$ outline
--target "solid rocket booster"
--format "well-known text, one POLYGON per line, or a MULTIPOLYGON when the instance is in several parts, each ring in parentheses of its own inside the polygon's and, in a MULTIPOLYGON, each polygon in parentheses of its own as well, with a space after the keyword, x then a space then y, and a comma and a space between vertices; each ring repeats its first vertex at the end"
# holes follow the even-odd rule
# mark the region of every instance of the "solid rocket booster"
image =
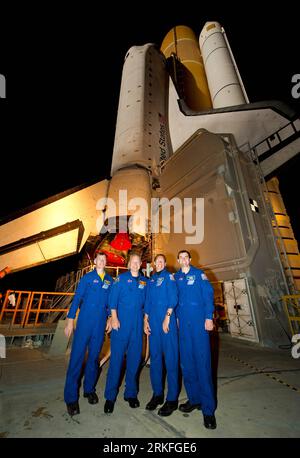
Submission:
POLYGON ((213 108, 218 108, 243 104, 248 102, 234 59, 229 47, 222 27, 218 22, 206 22, 200 34, 199 40, 200 48, 202 55, 210 92, 213 104, 213 108))

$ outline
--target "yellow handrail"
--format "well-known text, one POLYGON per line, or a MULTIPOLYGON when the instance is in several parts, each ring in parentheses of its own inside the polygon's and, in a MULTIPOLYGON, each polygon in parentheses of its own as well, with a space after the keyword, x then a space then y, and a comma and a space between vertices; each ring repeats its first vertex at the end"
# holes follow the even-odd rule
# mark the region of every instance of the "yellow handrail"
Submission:
POLYGON ((282 297, 284 307, 289 323, 291 332, 291 336, 292 335, 299 333, 300 329, 300 294, 295 294, 293 295, 286 295, 282 297), (295 324, 299 322, 298 326, 295 324))
MULTIPOLYGON (((60 292, 48 292, 26 291, 7 290, 0 316, 0 323, 2 323, 4 314, 13 314, 10 324, 12 326, 18 324, 22 327, 31 326, 40 326, 39 320, 40 314, 45 313, 68 312, 69 307, 63 308, 56 308, 42 307, 44 303, 49 301, 52 296, 74 296, 74 293, 60 292), (8 306, 9 300, 9 295, 13 293, 17 298, 15 307, 11 308, 8 306), (17 314, 23 313, 20 323, 16 323, 17 314), (30 323, 30 316, 33 313, 37 314, 33 323, 30 323), (34 300, 38 300, 38 304, 37 308, 33 308, 34 300), (24 305, 24 307, 20 308, 20 304, 24 305), (24 298, 26 302, 24 304, 24 298)), ((44 325, 47 323, 42 323, 44 325)))

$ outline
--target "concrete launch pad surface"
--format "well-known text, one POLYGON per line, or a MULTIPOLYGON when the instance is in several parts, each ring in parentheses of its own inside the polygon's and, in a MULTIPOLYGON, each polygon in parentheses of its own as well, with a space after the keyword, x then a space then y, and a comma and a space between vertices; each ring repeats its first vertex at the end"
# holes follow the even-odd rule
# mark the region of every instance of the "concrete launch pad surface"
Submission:
MULTIPOLYGON (((218 407, 216 412, 217 430, 206 430, 203 425, 202 413, 196 410, 189 414, 183 414, 177 410, 169 417, 161 417, 157 415, 157 410, 153 412, 146 411, 144 407, 152 395, 148 367, 144 367, 141 372, 139 397, 142 407, 132 410, 123 399, 124 384, 122 384, 113 414, 107 415, 103 413, 104 400, 103 396, 108 363, 104 366, 97 385, 99 404, 91 405, 81 395, 80 402, 81 414, 72 418, 67 414, 63 398, 63 391, 68 357, 49 357, 46 346, 38 349, 22 348, 9 348, 5 359, 0 359, 0 437, 15 438, 58 438, 62 437, 109 438, 199 438, 278 437, 293 438, 300 437, 300 359, 291 358, 291 350, 274 350, 263 348, 251 343, 232 338, 225 334, 220 334, 218 347, 217 382, 218 407)), ((183 387, 179 399, 184 402, 187 398, 183 387)))

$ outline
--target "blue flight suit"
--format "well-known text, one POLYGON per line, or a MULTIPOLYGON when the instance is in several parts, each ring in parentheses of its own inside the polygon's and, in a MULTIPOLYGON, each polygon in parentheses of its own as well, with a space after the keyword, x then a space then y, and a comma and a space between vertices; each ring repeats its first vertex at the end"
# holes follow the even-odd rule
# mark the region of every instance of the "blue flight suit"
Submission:
POLYGON ((176 282, 174 276, 164 269, 162 271, 154 273, 148 283, 145 308, 145 312, 149 317, 149 322, 151 333, 149 337, 150 353, 150 378, 154 396, 158 396, 163 395, 163 356, 164 356, 167 374, 168 390, 166 401, 177 401, 179 392, 178 369, 179 360, 178 337, 178 332, 175 313, 172 313, 169 324, 169 332, 165 333, 162 328, 162 324, 165 318, 167 310, 172 307, 173 311, 177 305, 178 298, 176 282))
POLYGON ((87 349, 88 349, 88 356, 85 367, 84 388, 84 393, 86 394, 94 392, 98 374, 98 358, 103 344, 107 319, 109 313, 108 304, 109 293, 114 280, 106 273, 102 281, 95 268, 93 271, 84 275, 80 281, 69 311, 67 317, 74 319, 78 308, 80 305, 80 310, 74 335, 71 354, 66 379, 64 394, 65 402, 69 404, 77 401, 79 396, 79 384, 82 367, 87 349))
POLYGON ((201 404, 202 411, 204 415, 213 415, 216 407, 212 377, 209 332, 205 330, 204 324, 206 319, 212 319, 214 310, 214 301, 213 303, 214 292, 212 287, 203 271, 190 265, 189 273, 184 274, 181 269, 175 274, 175 277, 178 289, 179 301, 176 311, 176 315, 179 321, 179 338, 180 360, 184 383, 190 404, 201 404))
POLYGON ((137 398, 137 374, 141 361, 143 340, 143 309, 146 297, 147 279, 141 275, 135 277, 128 271, 118 276, 112 287, 109 302, 109 306, 110 310, 116 310, 121 327, 117 330, 112 329, 111 334, 111 351, 110 362, 107 376, 105 392, 105 399, 114 402, 117 396, 123 359, 126 353, 126 373, 124 398, 137 398))

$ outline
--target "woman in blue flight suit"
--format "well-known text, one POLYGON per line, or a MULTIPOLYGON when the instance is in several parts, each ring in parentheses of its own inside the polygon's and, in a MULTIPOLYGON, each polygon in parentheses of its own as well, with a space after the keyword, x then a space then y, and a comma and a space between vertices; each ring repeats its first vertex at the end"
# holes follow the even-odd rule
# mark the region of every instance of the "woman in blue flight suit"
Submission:
POLYGON ((104 408, 104 413, 112 413, 114 409, 114 405, 118 392, 121 370, 125 353, 126 355, 126 371, 124 399, 129 402, 130 407, 135 408, 140 406, 139 401, 137 398, 137 376, 142 356, 143 322, 143 311, 146 295, 147 279, 138 272, 141 266, 141 259, 139 255, 131 253, 128 265, 129 271, 120 275, 113 284, 109 302, 109 306, 111 313, 111 323, 112 327, 111 340, 111 351, 110 362, 106 380, 105 397, 106 400, 104 408))
POLYGON ((211 429, 216 429, 216 420, 214 414, 216 406, 212 378, 210 343, 208 331, 213 330, 213 315, 214 309, 213 296, 214 292, 212 287, 203 271, 190 265, 191 257, 189 251, 183 250, 178 253, 178 258, 181 268, 175 275, 178 290, 179 300, 176 312, 179 328, 179 338, 180 360, 184 383, 188 398, 187 402, 179 406, 179 410, 183 412, 190 412, 195 409, 202 409, 205 427, 211 429))
POLYGON ((144 332, 149 335, 150 355, 150 375, 153 394, 152 398, 146 406, 146 410, 155 410, 158 405, 163 404, 164 399, 163 390, 163 359, 164 357, 167 374, 168 390, 165 404, 159 409, 158 414, 162 416, 169 416, 178 406, 179 383, 178 378, 179 351, 178 346, 178 333, 175 315, 173 312, 176 307, 178 298, 177 292, 177 288, 174 276, 166 270, 166 257, 162 254, 158 254, 155 258, 154 263, 157 271, 152 275, 148 285, 145 308, 144 327, 144 332))
POLYGON ((96 252, 94 263, 96 267, 93 271, 83 276, 80 281, 67 317, 67 325, 65 329, 66 336, 70 337, 74 328, 74 321, 78 307, 80 306, 80 312, 78 317, 66 379, 64 393, 64 397, 68 412, 71 416, 80 413, 79 404, 78 405, 80 375, 86 352, 88 349, 88 355, 85 367, 84 375, 84 397, 87 397, 90 404, 94 404, 98 403, 98 397, 95 391, 95 387, 98 374, 98 359, 104 340, 105 330, 110 333, 111 327, 108 308, 108 302, 109 294, 113 281, 112 277, 105 273, 106 257, 105 253, 96 252))

